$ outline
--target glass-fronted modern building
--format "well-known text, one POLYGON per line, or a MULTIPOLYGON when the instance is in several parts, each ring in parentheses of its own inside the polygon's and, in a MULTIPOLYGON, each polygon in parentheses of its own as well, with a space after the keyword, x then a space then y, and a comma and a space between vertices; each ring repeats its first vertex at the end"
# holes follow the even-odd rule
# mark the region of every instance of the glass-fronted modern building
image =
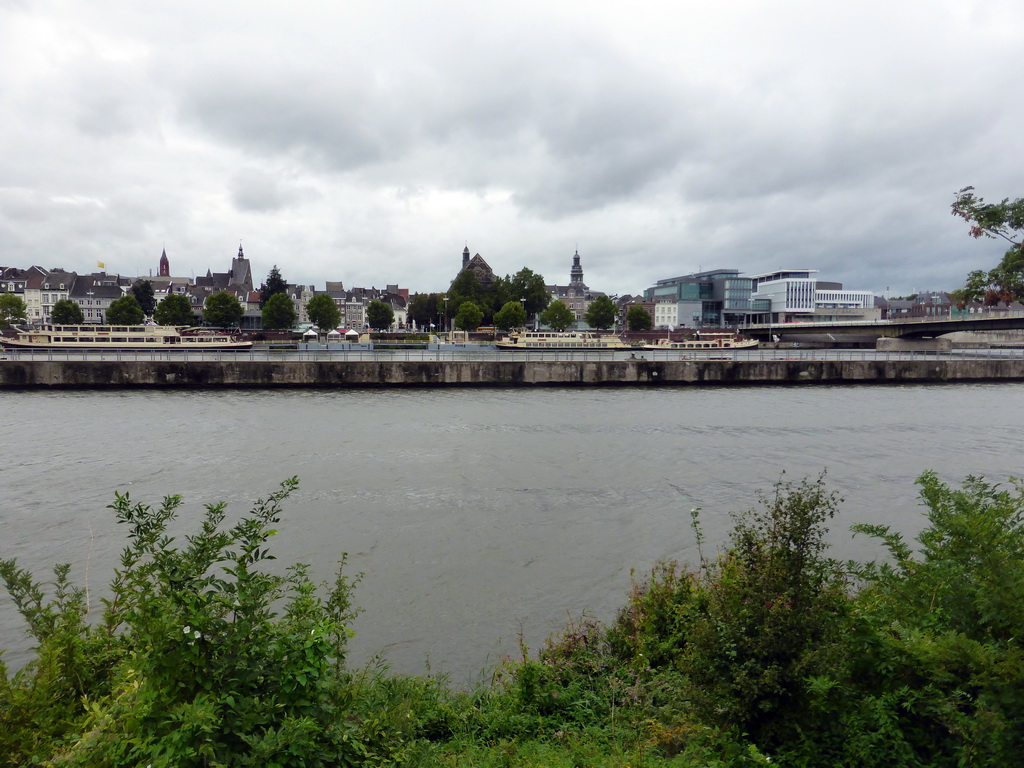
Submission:
POLYGON ((644 299, 655 303, 654 326, 660 329, 683 327, 692 328, 708 327, 741 328, 748 325, 800 322, 827 322, 878 319, 879 313, 874 306, 874 293, 864 291, 846 291, 840 283, 818 281, 815 270, 801 269, 787 269, 746 277, 734 269, 717 269, 661 280, 644 292, 644 299))

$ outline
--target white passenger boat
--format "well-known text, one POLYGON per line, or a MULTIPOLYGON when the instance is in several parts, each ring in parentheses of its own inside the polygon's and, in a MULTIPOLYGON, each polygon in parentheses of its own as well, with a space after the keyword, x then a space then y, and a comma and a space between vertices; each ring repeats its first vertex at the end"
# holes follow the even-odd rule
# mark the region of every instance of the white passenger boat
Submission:
POLYGON ((627 344, 616 335, 602 335, 592 332, 575 331, 571 332, 539 331, 526 331, 511 334, 495 343, 496 348, 504 350, 618 350, 637 349, 633 345, 627 344))
POLYGON ((19 331, 16 337, 0 336, 0 343, 5 347, 15 349, 120 350, 243 350, 252 348, 252 342, 240 340, 229 332, 200 328, 151 325, 127 326, 95 325, 44 325, 39 328, 19 331))
POLYGON ((706 350, 710 351, 721 350, 750 349, 758 347, 758 341, 754 339, 745 339, 732 334, 705 334, 695 338, 677 341, 673 341, 667 338, 659 339, 656 343, 644 345, 643 350, 678 350, 693 351, 706 350))

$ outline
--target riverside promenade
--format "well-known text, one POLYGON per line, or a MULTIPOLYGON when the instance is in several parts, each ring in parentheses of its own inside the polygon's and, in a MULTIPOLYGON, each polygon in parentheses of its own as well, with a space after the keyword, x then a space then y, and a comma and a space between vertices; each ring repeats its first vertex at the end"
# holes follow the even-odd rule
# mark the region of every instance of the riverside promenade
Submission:
POLYGON ((923 356, 919 358, 759 359, 579 359, 297 360, 222 359, 210 360, 156 359, 149 360, 37 359, 10 358, 0 361, 0 389, 262 388, 503 387, 567 387, 706 386, 935 383, 998 381, 1024 381, 1024 357, 923 356))

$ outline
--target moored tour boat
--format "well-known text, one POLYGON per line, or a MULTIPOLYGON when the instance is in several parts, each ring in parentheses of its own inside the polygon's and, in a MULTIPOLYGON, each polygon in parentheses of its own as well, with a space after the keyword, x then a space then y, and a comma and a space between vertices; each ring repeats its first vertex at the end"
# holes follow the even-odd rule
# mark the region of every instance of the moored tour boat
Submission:
POLYGON ((667 338, 659 339, 656 343, 644 345, 643 350, 680 350, 693 351, 706 350, 710 351, 719 350, 744 349, 755 348, 759 345, 756 339, 745 339, 732 334, 718 334, 710 335, 706 334, 695 338, 677 341, 673 341, 667 338))
POLYGON ((173 349, 202 350, 243 350, 252 348, 252 342, 240 340, 228 332, 208 329, 152 325, 130 326, 95 325, 44 325, 39 328, 19 331, 17 337, 0 337, 0 342, 5 347, 15 349, 148 350, 169 350, 173 349))
POLYGON ((574 331, 570 332, 540 331, 526 331, 510 334, 505 338, 495 342, 496 348, 504 350, 549 350, 553 351, 566 350, 616 350, 635 349, 635 347, 622 341, 617 335, 601 335, 591 332, 574 331))

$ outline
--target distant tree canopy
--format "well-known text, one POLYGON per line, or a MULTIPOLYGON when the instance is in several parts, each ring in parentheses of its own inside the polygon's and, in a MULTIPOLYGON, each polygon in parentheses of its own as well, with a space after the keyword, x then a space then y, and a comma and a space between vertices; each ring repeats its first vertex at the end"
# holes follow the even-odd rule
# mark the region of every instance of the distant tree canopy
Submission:
POLYGON ((971 301, 981 301, 990 306, 1000 303, 1008 304, 1016 300, 1024 300, 1024 220, 1024 197, 1013 200, 1005 198, 998 204, 986 203, 974 194, 974 188, 969 186, 959 190, 951 207, 953 215, 963 219, 970 225, 969 234, 975 238, 1003 239, 1010 245, 999 264, 990 271, 976 270, 969 274, 963 288, 950 293, 955 304, 962 310, 971 301))
POLYGON ((139 280, 132 287, 131 292, 135 297, 146 316, 152 315, 156 306, 155 293, 152 284, 149 280, 139 280))
POLYGON ((262 310, 265 307, 270 298, 275 295, 287 293, 287 284, 282 277, 278 268, 275 264, 270 271, 264 284, 261 288, 259 305, 262 310))
POLYGON ((540 314, 540 322, 545 325, 556 331, 564 331, 575 323, 576 317, 564 302, 556 300, 549 304, 547 308, 540 314))
POLYGON ((60 325, 77 325, 84 323, 84 315, 81 306, 77 303, 69 299, 60 299, 54 305, 52 310, 50 319, 52 323, 60 325))
POLYGON ((502 302, 499 306, 503 307, 507 302, 525 300, 524 307, 527 317, 537 314, 547 308, 551 300, 551 296, 546 289, 543 276, 524 267, 512 276, 506 276, 499 287, 503 290, 502 302))
POLYGON ((504 330, 509 330, 515 328, 521 328, 525 326, 527 317, 522 303, 518 301, 508 301, 504 305, 494 316, 494 325, 498 328, 504 330))
POLYGON ((464 270, 455 278, 446 294, 441 297, 444 320, 441 327, 446 328, 450 325, 448 321, 458 312, 464 303, 470 302, 477 306, 483 312, 484 316, 490 318, 493 314, 495 302, 497 301, 496 284, 488 286, 481 285, 474 271, 464 270))
POLYGON ((473 302, 467 301, 462 303, 454 320, 455 327, 460 330, 467 331, 474 331, 481 326, 483 315, 483 311, 473 302))
POLYGON ((341 314, 333 298, 326 294, 319 294, 312 297, 306 304, 306 314, 312 324, 322 331, 329 331, 336 328, 340 324, 341 314))
POLYGON ((627 311, 626 322, 629 331, 645 331, 650 330, 653 326, 653 321, 649 312, 643 307, 639 305, 634 305, 627 311))
POLYGON ((183 326, 192 325, 195 321, 190 299, 185 295, 172 293, 159 302, 154 312, 153 318, 158 325, 169 326, 183 326))
POLYGON ((204 322, 209 325, 222 328, 233 328, 239 325, 244 313, 243 307, 237 297, 226 291, 221 291, 208 297, 204 305, 203 314, 204 322))
POLYGON ((269 297, 262 309, 262 327, 269 330, 280 329, 291 329, 297 321, 297 315, 292 302, 286 293, 276 293, 269 297))
POLYGON ((588 305, 584 318, 588 325, 592 327, 604 330, 610 328, 614 325, 617 314, 617 308, 614 302, 606 295, 600 295, 588 305))
POLYGON ((366 312, 366 320, 371 329, 382 331, 389 329, 395 321, 394 313, 391 307, 387 304, 379 300, 374 300, 369 303, 366 312))
POLYGON ((0 328, 6 328, 13 324, 24 322, 27 318, 27 306, 22 298, 13 293, 2 293, 0 296, 0 328))
POLYGON ((510 302, 525 300, 525 310, 528 317, 545 309, 550 301, 550 296, 545 287, 543 276, 523 267, 518 273, 501 278, 497 276, 489 286, 481 285, 474 271, 468 270, 459 273, 446 294, 430 294, 436 297, 438 311, 428 312, 433 306, 424 299, 421 303, 410 307, 410 315, 419 325, 433 322, 430 317, 443 316, 441 327, 447 327, 449 319, 458 312, 466 300, 474 303, 483 313, 482 323, 494 322, 494 315, 510 302))
POLYGON ((420 328, 428 328, 431 323, 437 323, 441 314, 441 303, 440 294, 432 293, 430 294, 416 294, 412 296, 408 305, 407 312, 408 319, 420 328))
POLYGON ((145 314, 134 295, 128 294, 112 302, 106 311, 106 322, 110 325, 138 325, 144 320, 145 314))

